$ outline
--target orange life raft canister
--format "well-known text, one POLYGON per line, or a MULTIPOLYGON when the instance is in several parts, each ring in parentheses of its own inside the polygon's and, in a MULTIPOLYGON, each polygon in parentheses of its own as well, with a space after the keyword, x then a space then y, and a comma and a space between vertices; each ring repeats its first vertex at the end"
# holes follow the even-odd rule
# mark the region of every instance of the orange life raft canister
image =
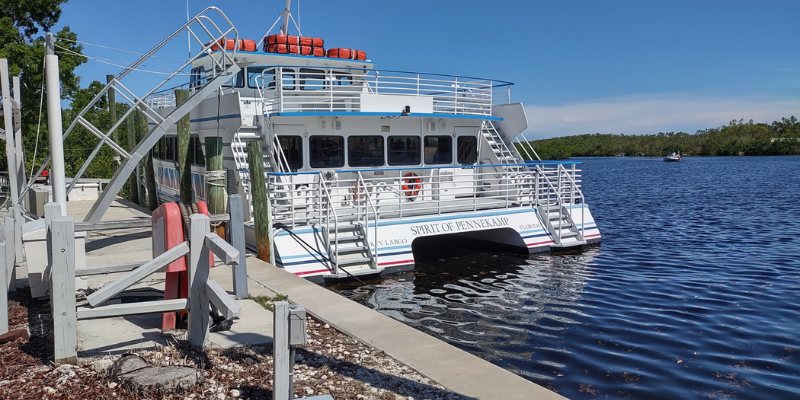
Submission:
POLYGON ((357 60, 366 60, 366 55, 365 51, 355 49, 343 48, 335 48, 327 50, 327 57, 332 58, 348 59, 357 60))

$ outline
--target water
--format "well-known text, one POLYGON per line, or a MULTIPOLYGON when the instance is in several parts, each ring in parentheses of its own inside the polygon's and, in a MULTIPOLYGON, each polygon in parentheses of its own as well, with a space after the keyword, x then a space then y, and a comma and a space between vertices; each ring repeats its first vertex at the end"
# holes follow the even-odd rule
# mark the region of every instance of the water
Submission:
POLYGON ((585 160, 584 192, 604 236, 602 246, 576 255, 544 255, 528 257, 510 253, 486 252, 418 263, 416 271, 369 282, 342 284, 331 288, 384 313, 571 398, 738 398, 779 399, 800 397, 800 203, 800 157, 688 158, 677 164, 652 159, 618 158, 585 160))

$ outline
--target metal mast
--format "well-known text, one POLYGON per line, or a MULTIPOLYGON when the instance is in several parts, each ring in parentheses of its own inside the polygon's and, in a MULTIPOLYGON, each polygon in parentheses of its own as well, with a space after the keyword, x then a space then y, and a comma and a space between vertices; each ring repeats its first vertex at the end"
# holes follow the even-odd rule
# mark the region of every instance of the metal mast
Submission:
POLYGON ((282 12, 282 16, 284 20, 283 25, 281 29, 281 34, 284 35, 288 35, 288 31, 291 12, 290 7, 291 9, 291 0, 286 0, 285 7, 283 11, 282 12))

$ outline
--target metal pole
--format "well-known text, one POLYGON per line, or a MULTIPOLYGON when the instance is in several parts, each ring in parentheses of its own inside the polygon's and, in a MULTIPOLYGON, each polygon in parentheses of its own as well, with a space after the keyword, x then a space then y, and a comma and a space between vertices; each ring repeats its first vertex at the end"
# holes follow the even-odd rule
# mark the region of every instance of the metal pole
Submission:
POLYGON ((62 215, 66 215, 66 199, 65 166, 62 136, 62 124, 58 56, 54 54, 54 44, 55 38, 53 34, 47 34, 46 77, 48 120, 49 144, 51 158, 51 171, 50 176, 54 201, 60 204, 62 215))
POLYGON ((284 20, 283 25, 281 29, 281 34, 283 35, 287 35, 288 33, 289 21, 289 17, 291 13, 290 9, 291 5, 291 0, 286 0, 285 7, 283 11, 282 12, 282 16, 284 20))
POLYGON ((289 303, 285 301, 273 302, 273 324, 274 328, 273 339, 273 400, 290 400, 292 391, 291 376, 291 364, 289 342, 289 303))
POLYGON ((16 206, 19 199, 19 195, 16 168, 16 155, 14 141, 14 130, 12 113, 13 113, 11 93, 9 82, 8 67, 8 60, 4 58, 0 60, 0 86, 2 86, 2 99, 4 123, 5 135, 5 146, 8 166, 9 192, 10 197, 9 208, 16 206))
MULTIPOLYGON (((12 77, 12 97, 18 105, 13 109, 14 135, 14 142, 16 157, 16 168, 18 192, 20 196, 25 195, 22 192, 22 188, 26 187, 25 177, 24 156, 22 141, 21 118, 21 105, 22 101, 21 96, 21 90, 20 75, 12 77)), ((21 199, 17 199, 18 203, 21 202, 21 199)))

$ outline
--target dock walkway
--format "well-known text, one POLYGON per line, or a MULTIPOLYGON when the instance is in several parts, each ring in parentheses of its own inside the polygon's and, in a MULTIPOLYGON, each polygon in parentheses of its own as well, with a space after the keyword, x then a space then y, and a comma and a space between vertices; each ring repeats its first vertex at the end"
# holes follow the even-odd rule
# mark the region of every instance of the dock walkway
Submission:
MULTIPOLYGON (((262 295, 273 296, 278 293, 287 295, 290 301, 303 305, 311 315, 369 346, 378 349, 456 393, 478 399, 528 400, 535 399, 565 399, 559 395, 491 363, 324 288, 249 255, 247 259, 249 293, 254 296, 262 295)), ((87 263, 100 265, 127 260, 143 260, 150 256, 151 236, 128 232, 116 237, 112 236, 100 238, 107 245, 102 247, 90 239, 87 244, 87 263)), ((115 203, 108 214, 109 219, 147 217, 146 211, 115 203)), ((211 277, 228 290, 232 289, 232 278, 229 267, 221 267, 212 269, 211 277)), ((69 214, 77 218, 81 216, 84 206, 72 203, 69 214)), ((100 279, 93 279, 88 286, 102 285, 100 279)))

